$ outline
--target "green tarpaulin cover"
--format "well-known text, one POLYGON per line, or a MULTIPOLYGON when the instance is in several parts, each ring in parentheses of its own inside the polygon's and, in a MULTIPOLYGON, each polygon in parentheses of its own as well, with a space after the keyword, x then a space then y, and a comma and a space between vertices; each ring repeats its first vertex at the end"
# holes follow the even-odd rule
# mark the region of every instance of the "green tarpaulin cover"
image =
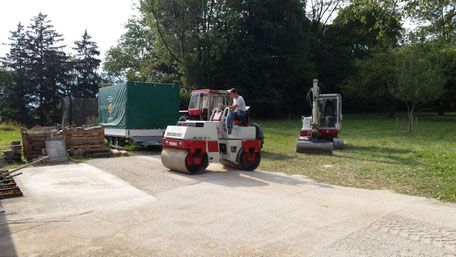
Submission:
POLYGON ((139 129, 165 129, 167 125, 174 125, 178 121, 179 111, 179 86, 175 84, 141 83, 134 82, 129 82, 101 88, 100 87, 98 99, 99 119, 99 124, 108 128, 139 129))

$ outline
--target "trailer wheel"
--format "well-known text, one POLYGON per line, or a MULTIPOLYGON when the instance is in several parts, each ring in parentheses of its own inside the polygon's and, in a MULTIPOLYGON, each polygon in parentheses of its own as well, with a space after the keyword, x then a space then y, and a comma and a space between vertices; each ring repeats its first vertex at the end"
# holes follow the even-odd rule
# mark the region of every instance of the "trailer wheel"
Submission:
POLYGON ((125 146, 126 142, 126 139, 124 138, 118 138, 118 146, 122 147, 125 146))
POLYGON ((113 140, 113 145, 117 147, 118 145, 119 147, 119 138, 118 137, 114 137, 113 140))
POLYGON ((252 171, 256 169, 259 165, 261 161, 261 156, 260 152, 258 152, 254 153, 255 157, 254 160, 250 160, 249 155, 252 153, 245 152, 241 154, 240 161, 240 165, 242 169, 248 171, 252 171))
POLYGON ((108 146, 111 147, 113 146, 113 141, 112 137, 107 137, 108 142, 108 146))

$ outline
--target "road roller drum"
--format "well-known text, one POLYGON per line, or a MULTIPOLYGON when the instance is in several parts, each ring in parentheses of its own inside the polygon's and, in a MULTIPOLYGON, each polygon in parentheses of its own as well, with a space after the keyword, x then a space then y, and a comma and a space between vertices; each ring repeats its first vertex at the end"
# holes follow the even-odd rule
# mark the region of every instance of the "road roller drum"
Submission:
POLYGON ((204 172, 208 165, 208 160, 207 155, 202 155, 200 160, 196 163, 194 158, 184 149, 180 149, 168 148, 164 147, 161 154, 161 159, 164 166, 172 170, 178 171, 190 174, 199 174, 204 172))

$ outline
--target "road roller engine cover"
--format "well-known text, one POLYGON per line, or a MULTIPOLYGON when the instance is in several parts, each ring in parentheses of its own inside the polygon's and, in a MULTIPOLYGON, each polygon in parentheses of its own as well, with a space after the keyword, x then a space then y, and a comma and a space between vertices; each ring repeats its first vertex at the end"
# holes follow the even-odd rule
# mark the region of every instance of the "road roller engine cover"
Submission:
POLYGON ((338 137, 341 131, 342 111, 342 98, 340 94, 320 94, 320 89, 318 85, 318 80, 313 80, 313 86, 308 92, 307 99, 312 108, 312 117, 302 117, 302 128, 300 132, 300 136, 296 144, 296 152, 301 153, 325 153, 332 154, 333 149, 343 149, 344 143, 342 139, 338 137), (310 99, 310 95, 312 95, 312 99, 310 99))
POLYGON ((219 162, 226 166, 243 170, 251 171, 257 168, 260 163, 261 159, 260 151, 261 147, 261 141, 259 137, 257 127, 248 124, 243 126, 235 125, 232 130, 231 134, 228 134, 227 124, 227 120, 230 110, 229 108, 221 109, 216 107, 212 112, 209 120, 205 121, 190 120, 180 121, 174 126, 167 126, 163 140, 163 147, 161 158, 163 165, 172 170, 193 174, 204 173, 209 163, 219 162))

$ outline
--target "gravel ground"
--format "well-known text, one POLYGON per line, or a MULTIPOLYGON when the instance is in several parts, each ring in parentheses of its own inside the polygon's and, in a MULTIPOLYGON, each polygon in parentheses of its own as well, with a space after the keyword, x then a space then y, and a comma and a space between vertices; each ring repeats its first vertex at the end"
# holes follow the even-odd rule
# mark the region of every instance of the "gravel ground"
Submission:
POLYGON ((18 180, 25 197, 0 201, 6 211, 0 217, 0 256, 456 256, 456 206, 422 198, 402 195, 386 191, 348 188, 316 183, 301 176, 259 171, 251 172, 224 169, 221 165, 210 165, 206 174, 193 176, 172 172, 163 167, 158 156, 136 156, 90 160, 88 163, 51 166, 25 169, 18 180))

